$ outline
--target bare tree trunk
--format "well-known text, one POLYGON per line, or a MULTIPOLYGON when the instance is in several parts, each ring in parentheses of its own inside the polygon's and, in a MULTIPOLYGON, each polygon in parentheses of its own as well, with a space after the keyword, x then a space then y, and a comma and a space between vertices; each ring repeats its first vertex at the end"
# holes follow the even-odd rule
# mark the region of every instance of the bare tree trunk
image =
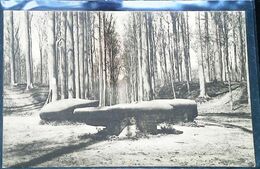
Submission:
POLYGON ((142 54, 142 18, 139 12, 138 18, 139 22, 138 26, 139 24, 139 33, 138 31, 139 35, 138 34, 139 41, 139 45, 138 60, 138 69, 139 73, 138 71, 139 81, 139 91, 138 95, 139 94, 138 98, 139 98, 138 100, 142 101, 143 99, 143 87, 142 72, 143 68, 142 67, 142 59, 143 61, 142 54))
POLYGON ((22 62, 21 64, 22 59, 20 45, 20 39, 18 35, 19 29, 19 27, 15 29, 13 26, 14 32, 14 43, 15 41, 14 45, 16 50, 14 50, 15 66, 14 65, 15 71, 14 70, 15 76, 15 83, 22 83, 22 62))
POLYGON ((187 50, 188 54, 188 58, 189 70, 189 81, 192 81, 191 70, 191 61, 190 57, 191 59, 190 54, 190 36, 189 25, 189 21, 188 17, 189 19, 188 12, 186 12, 186 17, 187 27, 186 25, 187 29, 187 44, 188 52, 187 50))
POLYGON ((213 18, 214 16, 215 30, 215 43, 214 43, 216 47, 216 51, 218 52, 218 56, 216 53, 215 56, 216 58, 214 59, 215 63, 215 68, 214 73, 215 71, 215 77, 214 75, 216 82, 217 80, 221 81, 221 79, 222 79, 220 74, 221 72, 220 67, 220 63, 222 63, 218 61, 220 60, 216 57, 219 57, 220 53, 219 52, 220 48, 219 50, 219 33, 218 28, 219 30, 218 25, 217 17, 216 13, 212 14, 214 15, 213 18))
POLYGON ((82 12, 80 12, 78 13, 79 23, 79 27, 78 27, 79 32, 78 36, 79 35, 78 39, 79 41, 79 66, 80 88, 80 98, 85 98, 85 84, 84 67, 84 44, 85 46, 84 41, 84 17, 82 12))
POLYGON ((170 64, 171 62, 170 70, 170 74, 171 86, 174 100, 175 99, 176 99, 175 84, 175 79, 174 74, 175 76, 175 69, 174 71, 175 66, 174 65, 173 56, 168 57, 170 58, 170 64))
POLYGON ((242 21, 242 12, 239 12, 239 16, 238 17, 239 21, 238 22, 239 30, 240 46, 240 67, 241 71, 240 80, 242 81, 246 80, 245 75, 246 77, 245 61, 244 48, 243 30, 242 21))
POLYGON ((154 45, 153 40, 153 18, 151 13, 149 11, 148 16, 148 26, 149 30, 148 28, 149 45, 150 52, 149 57, 150 55, 149 59, 150 75, 150 82, 151 90, 152 100, 155 96, 154 95, 155 89, 155 85, 154 68, 154 48, 153 43, 154 45))
POLYGON ((224 14, 223 12, 224 22, 224 31, 225 47, 226 63, 227 68, 228 82, 229 86, 230 100, 230 107, 232 111, 233 109, 233 99, 232 95, 231 82, 230 67, 229 60, 229 51, 228 47, 229 49, 228 40, 228 24, 227 26, 228 22, 227 24, 228 20, 228 15, 226 11, 224 14))
POLYGON ((85 82, 84 80, 85 90, 85 94, 84 92, 85 98, 89 98, 90 96, 90 89, 92 81, 90 79, 91 70, 89 64, 90 66, 90 62, 91 46, 91 38, 90 34, 91 30, 91 23, 90 14, 88 11, 87 13, 83 13, 84 27, 84 61, 84 76, 85 82))
POLYGON ((200 12, 198 12, 198 18, 199 26, 199 30, 200 46, 200 55, 198 57, 198 63, 199 69, 198 67, 199 75, 200 90, 200 94, 199 97, 207 97, 205 83, 205 81, 204 67, 203 62, 204 64, 203 58, 204 57, 203 54, 203 44, 202 39, 201 26, 200 22, 201 22, 200 16, 200 12))
POLYGON ((186 81, 188 93, 190 93, 189 76, 189 68, 190 70, 189 63, 189 49, 188 42, 189 44, 188 40, 189 32, 187 32, 185 18, 184 19, 184 14, 181 15, 182 19, 181 27, 182 33, 182 39, 183 41, 184 55, 185 71, 186 81))
POLYGON ((66 17, 67 17, 66 12, 62 12, 61 21, 61 34, 60 51, 60 74, 61 92, 61 99, 63 99, 67 98, 67 94, 66 89, 67 89, 66 78, 67 73, 66 66, 67 62, 66 55, 66 22, 67 24, 66 17))
POLYGON ((79 63, 80 65, 79 56, 79 44, 83 43, 80 41, 79 40, 79 19, 78 12, 73 12, 73 28, 74 50, 74 57, 75 61, 74 65, 75 71, 75 97, 77 98, 81 98, 80 91, 80 70, 79 63))
POLYGON ((68 98, 74 98, 75 96, 75 86, 74 63, 74 45, 73 30, 73 12, 69 11, 67 15, 67 26, 66 37, 67 35, 66 43, 66 51, 68 62, 68 98))
POLYGON ((218 80, 223 81, 225 80, 224 77, 225 72, 223 72, 223 63, 222 59, 223 61, 222 52, 222 24, 221 13, 217 13, 219 12, 215 13, 214 19, 216 31, 216 40, 218 55, 217 66, 219 71, 220 72, 216 74, 218 75, 217 78, 218 80))
POLYGON ((90 57, 91 63, 90 62, 91 66, 91 79, 90 77, 92 85, 91 89, 92 87, 92 91, 94 94, 95 89, 95 85, 94 70, 94 63, 95 47, 95 39, 94 37, 95 33, 95 29, 94 24, 95 26, 94 22, 95 24, 95 18, 93 17, 92 25, 93 25, 91 29, 92 29, 91 32, 91 38, 90 36, 91 42, 91 56, 90 54, 91 59, 90 57))
POLYGON ((154 83, 153 86, 155 91, 156 85, 158 82, 158 75, 157 60, 157 49, 155 36, 156 32, 156 25, 155 23, 152 31, 153 41, 154 55, 153 53, 154 58, 154 62, 152 63, 154 68, 154 75, 153 79, 154 77, 153 81, 154 83))
POLYGON ((168 77, 167 64, 166 49, 166 43, 164 39, 165 38, 164 35, 166 34, 163 34, 162 41, 163 54, 164 68, 164 72, 165 70, 164 75, 164 80, 165 82, 163 83, 167 84, 168 82, 168 77))
MULTIPOLYGON (((234 67, 235 71, 235 81, 238 81, 238 68, 237 63, 238 65, 237 60, 237 37, 235 31, 236 33, 236 29, 234 28, 233 29, 233 42, 234 56, 234 63, 235 69, 234 67)), ((233 16, 234 18, 233 20, 235 20, 235 16, 236 15, 233 16)), ((233 24, 235 24, 235 21, 233 21, 233 24)), ((235 25, 233 26, 235 27, 235 25)))
POLYGON ((173 38, 174 44, 174 58, 176 77, 178 80, 179 81, 180 81, 179 66, 179 57, 178 42, 177 24, 177 18, 178 14, 175 12, 171 12, 170 15, 171 15, 172 23, 173 34, 174 40, 173 38))
POLYGON ((166 45, 167 45, 165 41, 166 37, 165 32, 164 30, 162 21, 163 17, 161 16, 160 21, 160 25, 161 39, 162 57, 161 55, 162 59, 162 62, 164 63, 162 63, 164 67, 163 73, 164 81, 165 84, 168 83, 168 76, 167 65, 166 50, 166 45))
MULTIPOLYGON (((223 78, 223 77, 225 73, 224 71, 223 73, 223 69, 224 65, 223 67, 222 57, 223 59, 222 52, 221 38, 222 36, 221 35, 221 31, 219 31, 219 39, 218 37, 219 41, 218 39, 219 43, 219 47, 218 45, 219 53, 219 61, 220 75, 222 81, 226 80, 223 78)), ((220 27, 219 29, 221 29, 220 27)))
POLYGON ((222 54, 222 70, 223 74, 222 72, 223 78, 222 76, 223 81, 227 81, 227 69, 225 55, 225 49, 222 49, 224 45, 224 40, 225 42, 224 37, 225 39, 224 34, 225 34, 224 29, 224 22, 225 22, 223 17, 223 13, 222 12, 219 16, 220 18, 219 23, 220 23, 219 27, 220 29, 219 31, 220 35, 219 33, 220 37, 220 43, 221 43, 220 47, 222 54))
POLYGON ((48 12, 50 20, 49 18, 48 23, 48 46, 49 50, 48 57, 49 75, 49 90, 51 94, 51 101, 54 101, 58 99, 58 91, 57 87, 58 83, 57 70, 56 58, 55 41, 55 12, 48 12))
POLYGON ((144 17, 145 17, 146 29, 146 51, 147 49, 146 53, 146 57, 144 61, 145 65, 145 76, 144 76, 146 83, 146 90, 145 92, 147 101, 148 100, 152 100, 153 98, 153 94, 151 81, 150 66, 150 57, 149 40, 149 34, 148 21, 147 12, 144 17))
POLYGON ((106 15, 104 11, 103 14, 103 42, 104 46, 103 65, 102 69, 103 73, 103 88, 101 89, 103 89, 102 93, 103 91, 103 97, 104 95, 103 99, 104 105, 107 105, 107 85, 108 87, 107 82, 107 41, 106 37, 107 39, 106 28, 106 15))
POLYGON ((130 66, 129 64, 130 68, 130 79, 129 83, 130 81, 129 86, 131 87, 130 94, 130 100, 132 104, 134 101, 134 75, 133 70, 134 66, 133 61, 133 57, 134 56, 130 55, 130 66))
POLYGON ((211 78, 210 71, 210 60, 209 43, 210 43, 209 38, 209 33, 208 18, 208 12, 204 12, 205 18, 205 34, 206 32, 205 39, 205 48, 206 46, 205 53, 205 59, 207 63, 206 70, 207 73, 205 74, 208 75, 204 77, 206 77, 206 81, 209 82, 211 78))
POLYGON ((105 106, 104 97, 105 97, 104 94, 103 89, 104 91, 103 86, 104 88, 103 84, 104 82, 103 75, 103 50, 102 45, 103 47, 102 42, 102 23, 101 12, 98 13, 99 25, 99 53, 100 51, 99 60, 99 106, 105 106))
POLYGON ((26 86, 27 90, 28 90, 32 88, 33 88, 32 79, 31 75, 32 75, 31 71, 32 71, 31 63, 30 50, 31 46, 30 45, 29 26, 30 26, 29 21, 29 15, 28 11, 26 11, 24 12, 25 16, 25 34, 26 38, 25 45, 26 46, 25 49, 26 66, 26 76, 27 88, 26 86))
POLYGON ((41 51, 39 51, 40 53, 40 83, 43 84, 43 59, 42 48, 38 49, 41 51))
MULTIPOLYGON (((136 17, 136 16, 133 12, 133 32, 134 38, 133 36, 134 40, 134 52, 137 59, 136 59, 139 64, 138 60, 139 62, 138 58, 139 60, 138 55, 139 55, 138 48, 137 32, 136 17)), ((140 90, 139 92, 140 87, 137 85, 140 85, 138 76, 139 70, 139 66, 137 65, 135 65, 135 89, 136 87, 135 92, 135 99, 136 101, 140 101, 139 98, 139 94, 140 90)))
POLYGON ((170 61, 171 66, 170 67, 170 78, 172 90, 174 100, 176 97, 175 86, 174 82, 175 84, 174 71, 174 65, 172 53, 170 49, 171 49, 172 45, 171 39, 170 36, 170 22, 168 22, 167 25, 168 42, 168 53, 170 61))
POLYGON ((181 50, 180 46, 181 42, 180 29, 180 14, 178 14, 177 17, 177 48, 179 52, 178 51, 179 55, 178 57, 178 61, 179 67, 178 65, 179 71, 178 69, 179 75, 179 81, 183 81, 183 72, 182 74, 183 70, 183 66, 182 62, 183 64, 183 59, 181 50))
POLYGON ((15 61, 14 46, 14 26, 13 11, 10 11, 10 50, 9 48, 10 52, 10 63, 11 79, 11 86, 15 85, 16 81, 15 80, 15 61))
POLYGON ((30 55, 29 54, 30 59, 31 71, 30 70, 31 76, 31 81, 33 85, 34 74, 33 70, 34 68, 33 64, 32 51, 32 42, 33 38, 30 37, 32 37, 31 28, 32 14, 32 12, 30 16, 28 11, 28 16, 29 20, 28 18, 29 22, 28 24, 29 26, 28 25, 29 31, 29 38, 30 36, 29 41, 30 47, 29 51, 30 55))
POLYGON ((44 64, 43 62, 44 58, 43 60, 43 54, 45 53, 43 53, 45 49, 44 50, 43 41, 44 41, 43 36, 43 31, 41 30, 41 26, 36 27, 38 28, 38 37, 39 41, 38 46, 39 46, 40 62, 40 82, 41 84, 45 83, 43 81, 43 74, 44 74, 43 70, 44 72, 43 67, 44 67, 43 64, 44 64))

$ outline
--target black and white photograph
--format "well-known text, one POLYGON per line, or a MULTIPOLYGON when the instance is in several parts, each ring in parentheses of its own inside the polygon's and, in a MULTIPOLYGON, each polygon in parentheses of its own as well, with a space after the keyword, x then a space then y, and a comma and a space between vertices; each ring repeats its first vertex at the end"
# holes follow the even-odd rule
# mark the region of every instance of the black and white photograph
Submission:
POLYGON ((250 95, 249 82, 247 33, 245 11, 240 11, 4 11, 3 120, 3 167, 19 168, 38 167, 123 167, 136 166, 157 167, 161 166, 196 167, 206 166, 223 167, 254 167, 255 162, 250 95))

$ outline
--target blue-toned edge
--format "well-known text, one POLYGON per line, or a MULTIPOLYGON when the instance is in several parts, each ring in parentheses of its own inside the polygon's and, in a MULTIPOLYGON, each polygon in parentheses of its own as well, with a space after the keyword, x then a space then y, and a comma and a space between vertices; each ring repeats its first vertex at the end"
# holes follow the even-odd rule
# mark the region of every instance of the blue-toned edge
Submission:
POLYGON ((0 76, 0 115, 0 135, 1 143, 0 150, 1 154, 0 163, 2 167, 3 148, 3 73, 4 68, 3 59, 4 59, 3 54, 3 38, 4 40, 3 31, 4 26, 3 23, 3 12, 4 11, 0 10, 0 69, 1 67, 0 76))
POLYGON ((179 0, 171 1, 167 0, 159 1, 134 1, 112 0, 54 0, 0 0, 3 9, 6 10, 102 10, 111 11, 115 10, 119 11, 132 10, 134 11, 139 10, 176 10, 180 11, 185 10, 193 11, 209 9, 212 10, 232 10, 245 9, 248 3, 252 3, 252 0, 192 0, 179 0))

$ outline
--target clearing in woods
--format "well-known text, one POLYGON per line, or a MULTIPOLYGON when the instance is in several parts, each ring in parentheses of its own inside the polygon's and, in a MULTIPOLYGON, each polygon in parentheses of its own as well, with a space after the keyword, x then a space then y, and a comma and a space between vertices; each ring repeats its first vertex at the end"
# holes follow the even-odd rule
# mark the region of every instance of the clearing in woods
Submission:
POLYGON ((35 88, 29 91, 25 91, 25 86, 22 85, 12 88, 5 86, 4 91, 3 152, 3 167, 41 167, 106 166, 255 166, 254 156, 253 141, 250 109, 247 104, 242 102, 246 88, 243 86, 237 87, 232 91, 234 103, 241 102, 235 106, 235 110, 231 112, 229 106, 229 93, 225 92, 204 103, 198 104, 199 116, 195 119, 195 123, 183 124, 177 124, 173 126, 178 130, 183 131, 183 134, 169 134, 147 135, 136 138, 114 137, 107 139, 97 138, 92 135, 101 129, 83 124, 72 124, 68 123, 58 124, 53 123, 49 124, 42 124, 39 115, 39 110, 44 104, 47 94, 48 88, 43 86, 35 86, 35 88))

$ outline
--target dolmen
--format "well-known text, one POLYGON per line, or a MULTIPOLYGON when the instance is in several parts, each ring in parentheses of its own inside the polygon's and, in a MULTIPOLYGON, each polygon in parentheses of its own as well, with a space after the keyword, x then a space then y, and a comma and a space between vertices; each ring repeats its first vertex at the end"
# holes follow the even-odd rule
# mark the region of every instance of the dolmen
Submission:
POLYGON ((122 130, 130 123, 135 123, 139 130, 143 132, 156 133, 158 124, 164 122, 169 122, 173 123, 180 122, 187 122, 192 121, 198 116, 197 105, 194 100, 182 99, 160 99, 149 101, 144 101, 135 103, 127 104, 119 104, 111 106, 98 107, 98 101, 83 100, 77 99, 70 103, 71 98, 68 100, 63 100, 51 103, 43 107, 40 114, 41 119, 49 121, 69 121, 85 123, 89 125, 98 126, 105 126, 107 131, 112 135, 119 135, 122 130))
POLYGON ((155 133, 157 129, 157 124, 164 122, 172 122, 174 123, 182 121, 184 122, 193 121, 198 114, 196 102, 192 100, 182 99, 159 99, 161 100, 156 100, 139 102, 131 104, 120 104, 111 106, 101 107, 95 107, 79 108, 74 110, 74 114, 76 119, 87 124, 97 126, 104 126, 114 134, 118 135, 129 122, 129 120, 134 118, 137 126, 140 130, 144 132, 155 133))

